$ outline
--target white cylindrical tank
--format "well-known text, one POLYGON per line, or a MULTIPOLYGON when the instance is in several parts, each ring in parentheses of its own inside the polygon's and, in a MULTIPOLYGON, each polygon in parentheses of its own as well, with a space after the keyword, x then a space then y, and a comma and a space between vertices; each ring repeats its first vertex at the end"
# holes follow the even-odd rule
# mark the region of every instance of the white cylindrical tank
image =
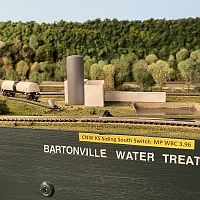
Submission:
POLYGON ((68 57, 67 58, 67 79, 68 97, 68 104, 71 105, 83 105, 84 103, 84 72, 83 57, 78 55, 73 55, 68 57))
POLYGON ((1 90, 4 91, 13 91, 13 87, 15 83, 15 81, 7 80, 6 80, 2 82, 1 86, 1 90))
POLYGON ((39 93, 40 91, 38 84, 37 84, 33 82, 23 82, 21 81, 17 83, 16 86, 16 91, 22 93, 39 93))

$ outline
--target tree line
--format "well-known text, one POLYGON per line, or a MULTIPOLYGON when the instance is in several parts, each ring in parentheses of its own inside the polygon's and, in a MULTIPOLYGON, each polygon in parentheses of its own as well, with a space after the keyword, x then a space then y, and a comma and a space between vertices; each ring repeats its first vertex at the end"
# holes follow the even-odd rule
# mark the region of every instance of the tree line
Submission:
POLYGON ((83 55, 85 62, 85 78, 97 79, 104 78, 108 88, 116 87, 120 85, 125 81, 137 81, 141 86, 144 91, 156 82, 161 88, 166 80, 183 80, 187 82, 188 86, 192 83, 198 83, 200 71, 199 67, 200 31, 200 18, 187 18, 189 19, 167 20, 163 19, 159 20, 150 19, 145 21, 130 21, 126 20, 120 21, 116 19, 111 20, 107 19, 102 21, 99 19, 86 21, 85 23, 58 21, 51 24, 45 23, 40 24, 33 21, 24 23, 22 22, 0 22, 0 79, 29 79, 38 82, 45 80, 63 81, 66 77, 65 62, 65 58, 70 55, 76 54, 83 55))
POLYGON ((189 89, 191 84, 195 84, 198 88, 200 85, 200 50, 195 50, 190 53, 186 48, 182 48, 174 56, 170 55, 168 59, 166 60, 159 59, 156 54, 150 54, 143 59, 140 59, 136 54, 132 53, 126 54, 122 54, 119 58, 111 60, 111 62, 109 63, 102 60, 95 62, 95 60, 89 57, 85 57, 85 76, 89 79, 93 79, 98 80, 105 79, 105 86, 107 90, 112 90, 120 86, 125 82, 130 81, 134 81, 140 85, 141 90, 144 91, 150 90, 156 83, 161 89, 167 81, 175 81, 179 80, 183 81, 187 84, 189 89))

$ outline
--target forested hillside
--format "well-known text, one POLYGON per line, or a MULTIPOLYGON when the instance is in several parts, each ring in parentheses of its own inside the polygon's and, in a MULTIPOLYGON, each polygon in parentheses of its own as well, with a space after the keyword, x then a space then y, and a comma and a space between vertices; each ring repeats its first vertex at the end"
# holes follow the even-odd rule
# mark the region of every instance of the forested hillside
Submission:
MULTIPOLYGON (((171 69, 170 74, 166 79, 176 80, 181 78, 191 82, 180 71, 185 67, 177 66, 181 61, 194 62, 190 65, 195 65, 192 74, 197 68, 197 64, 200 57, 198 49, 200 49, 200 18, 187 18, 189 19, 169 20, 156 20, 152 19, 145 21, 119 21, 115 19, 111 20, 107 19, 103 21, 99 19, 82 23, 60 21, 52 24, 39 24, 33 21, 25 23, 19 22, 0 22, 0 79, 30 79, 35 81, 50 80, 64 80, 65 76, 65 59, 67 55, 78 54, 84 56, 85 62, 85 74, 86 78, 94 78, 99 79, 96 74, 97 68, 101 71, 101 79, 103 75, 103 70, 109 70, 115 85, 119 85, 123 82, 138 78, 132 74, 137 67, 133 67, 143 62, 142 66, 154 64, 159 61, 166 61, 171 69), (92 70, 91 65, 96 65, 92 70)), ((153 76, 154 81, 156 81, 153 74, 153 70, 149 68, 148 72, 153 76)), ((149 80, 148 75, 145 76, 149 80)), ((112 85, 107 87, 114 87, 112 85)))

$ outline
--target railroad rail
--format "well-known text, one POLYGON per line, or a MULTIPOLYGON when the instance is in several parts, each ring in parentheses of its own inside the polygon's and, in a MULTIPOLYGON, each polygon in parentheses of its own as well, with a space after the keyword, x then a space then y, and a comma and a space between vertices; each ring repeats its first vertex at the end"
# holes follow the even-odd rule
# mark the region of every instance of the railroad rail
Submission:
POLYGON ((166 93, 167 96, 176 96, 189 97, 193 97, 200 96, 200 93, 166 93))
POLYGON ((93 123, 118 124, 122 124, 137 125, 135 124, 142 125, 148 125, 167 126, 188 127, 195 128, 199 128, 200 130, 200 119, 186 119, 172 118, 168 119, 160 118, 134 118, 106 117, 73 117, 53 116, 0 116, 0 122, 29 122, 50 123, 93 123))
MULTIPOLYGON (((200 96, 200 93, 166 93, 167 96, 187 96, 185 97, 189 96, 187 97, 194 96, 200 96)), ((43 96, 52 96, 50 95, 55 96, 60 96, 64 95, 64 92, 41 92, 40 95, 43 96)))
POLYGON ((64 96, 65 95, 64 92, 40 92, 40 95, 43 96, 64 96))
MULTIPOLYGON (((167 92, 166 95, 169 96, 177 96, 190 97, 195 96, 193 97, 200 96, 200 93, 171 93, 167 92)), ((55 96, 64 96, 64 92, 41 92, 40 95, 43 96, 52 96, 50 95, 55 96)))
POLYGON ((34 105, 41 107, 48 108, 49 109, 53 109, 51 107, 47 105, 37 101, 37 102, 32 100, 28 100, 23 98, 9 97, 5 97, 8 98, 10 100, 16 101, 20 102, 18 101, 22 102, 34 105))

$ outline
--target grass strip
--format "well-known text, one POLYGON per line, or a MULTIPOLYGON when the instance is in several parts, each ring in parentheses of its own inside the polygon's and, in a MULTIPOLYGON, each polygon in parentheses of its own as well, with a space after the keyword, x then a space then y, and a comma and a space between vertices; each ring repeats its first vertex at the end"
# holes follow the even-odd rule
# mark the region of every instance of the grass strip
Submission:
POLYGON ((127 134, 140 135, 151 136, 180 138, 193 139, 200 139, 200 129, 198 128, 182 127, 168 126, 150 125, 146 125, 124 124, 115 124, 93 123, 82 123, 78 122, 74 123, 66 122, 51 123, 25 122, 1 122, 0 126, 9 126, 16 127, 44 129, 59 130, 64 130, 68 131, 70 130, 79 131, 92 132, 99 133, 103 132, 117 134, 127 134))

